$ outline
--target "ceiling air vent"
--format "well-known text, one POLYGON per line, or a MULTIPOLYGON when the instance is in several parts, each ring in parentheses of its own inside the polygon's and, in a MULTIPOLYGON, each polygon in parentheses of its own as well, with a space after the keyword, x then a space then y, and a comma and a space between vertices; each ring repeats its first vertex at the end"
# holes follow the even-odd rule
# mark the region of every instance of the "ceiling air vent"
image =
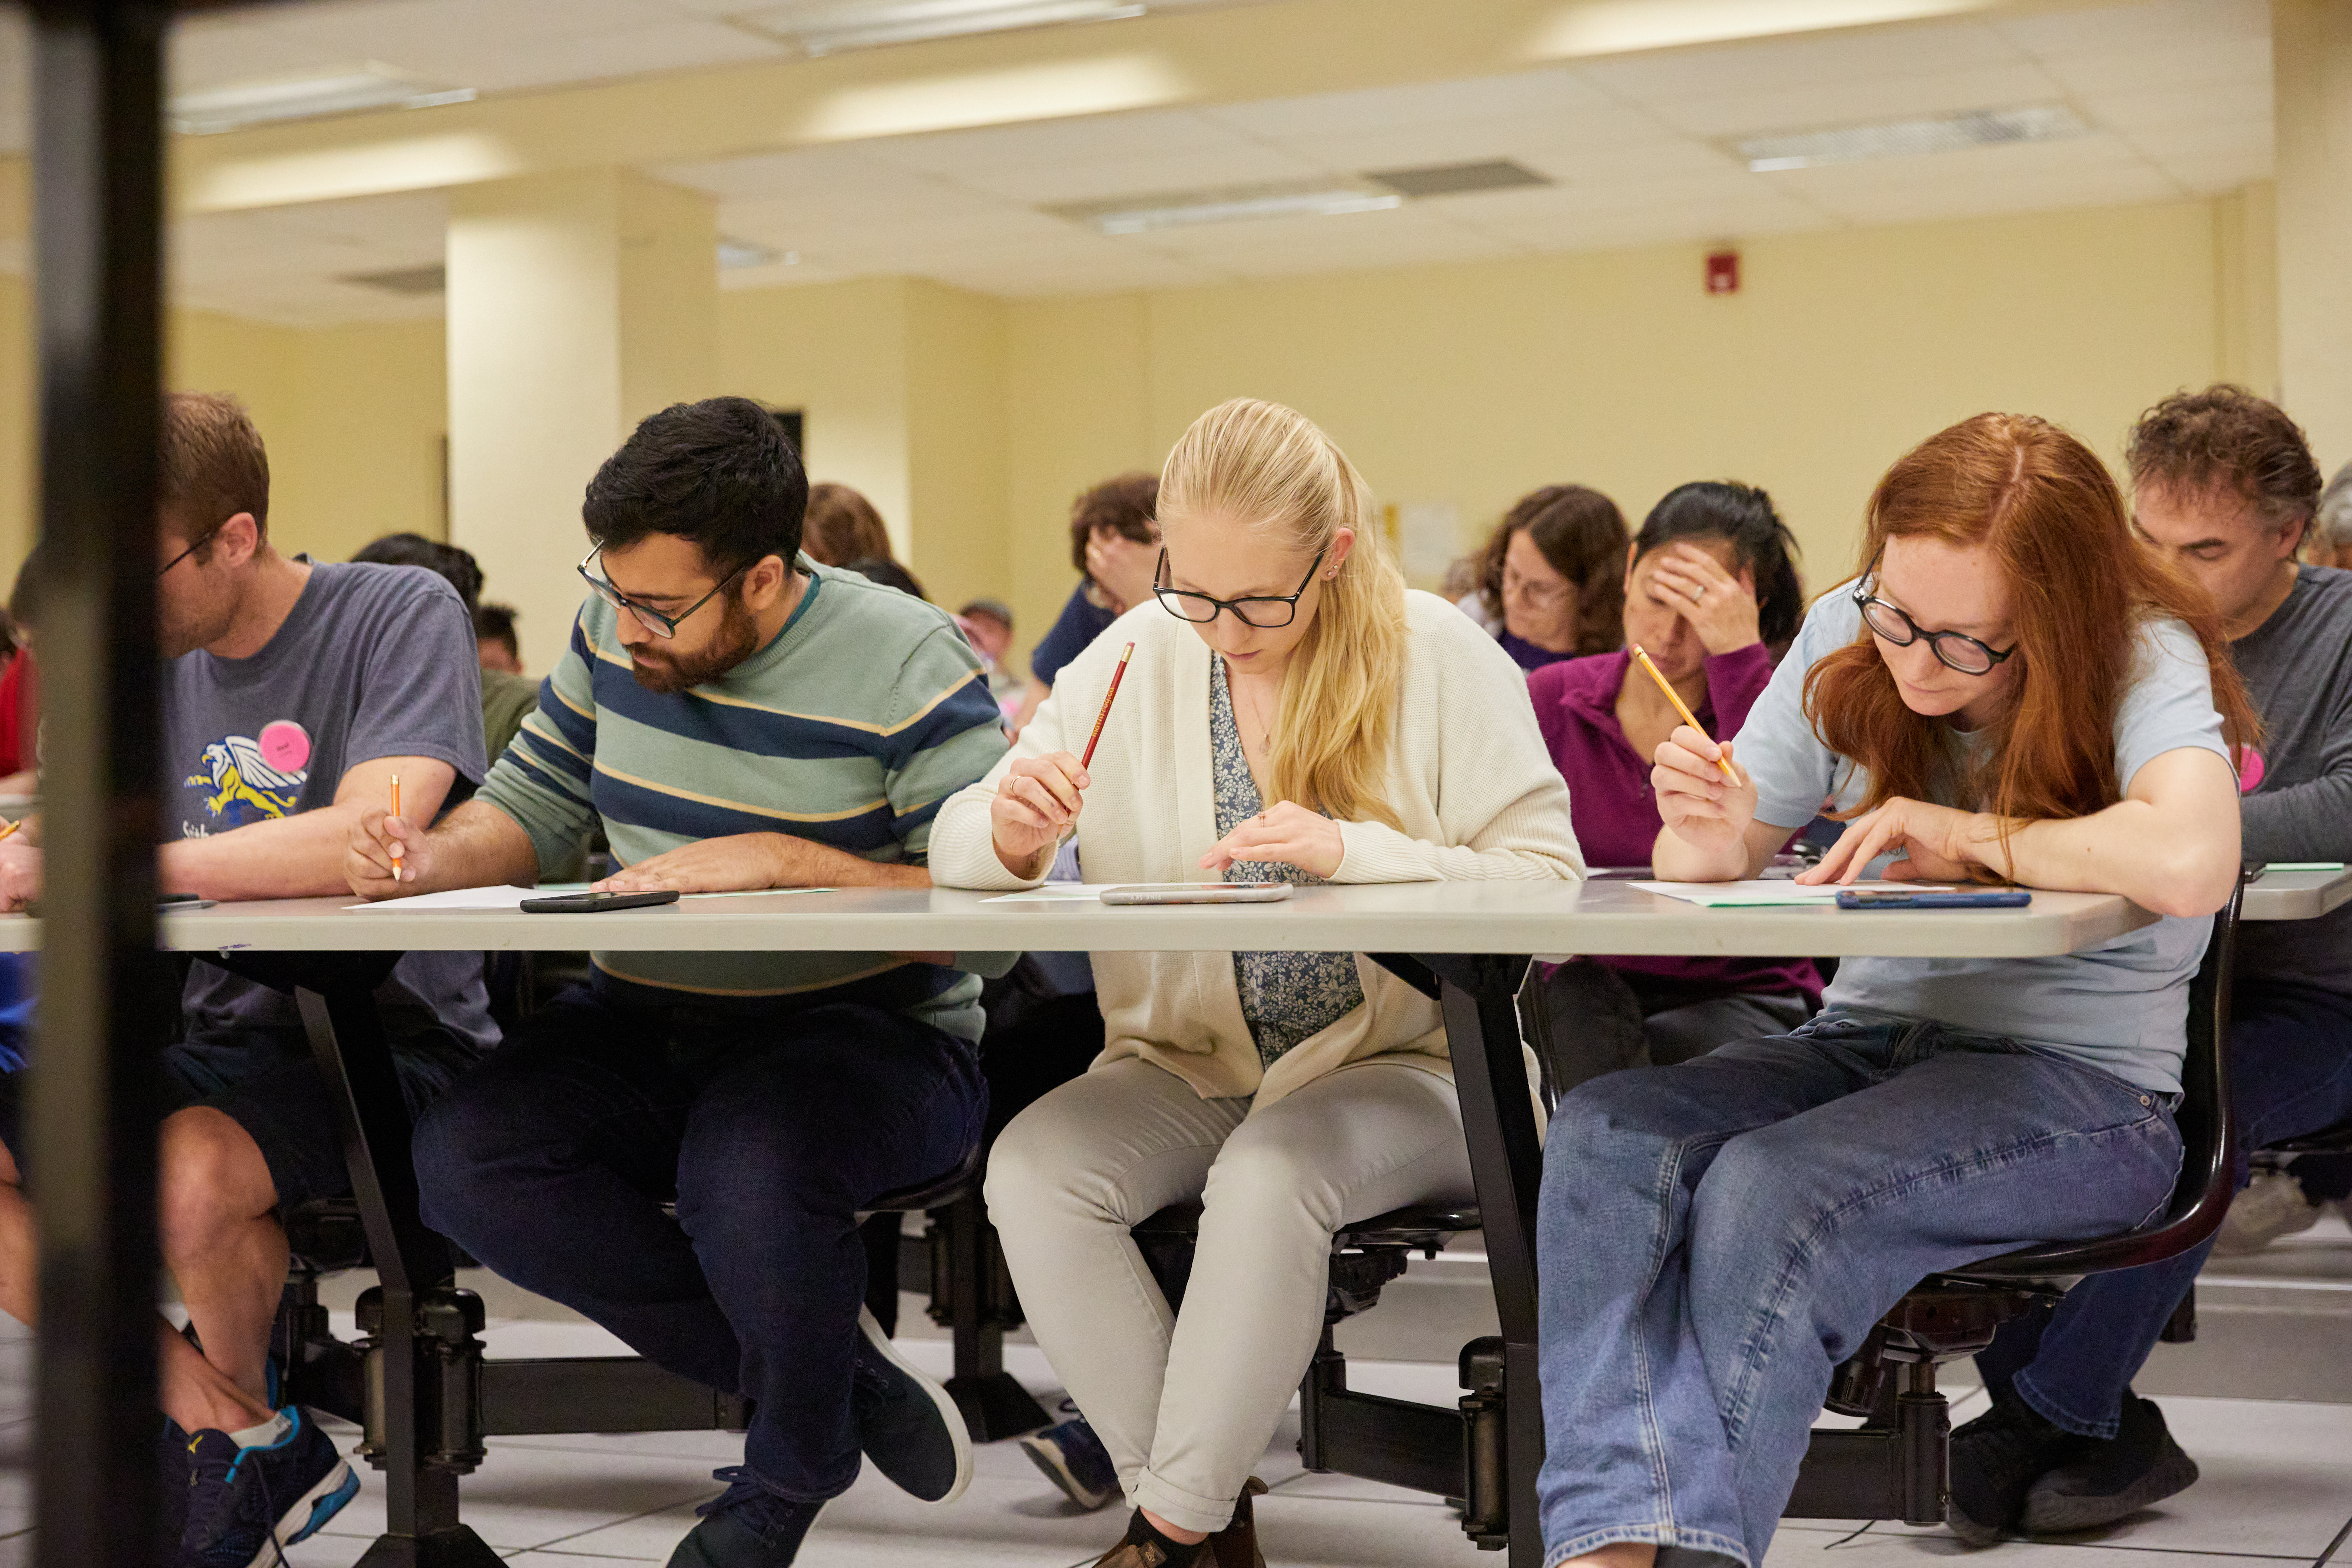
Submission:
POLYGON ((1407 197, 1415 198, 1549 185, 1555 182, 1508 159, 1433 165, 1365 173, 1364 179, 1407 197))

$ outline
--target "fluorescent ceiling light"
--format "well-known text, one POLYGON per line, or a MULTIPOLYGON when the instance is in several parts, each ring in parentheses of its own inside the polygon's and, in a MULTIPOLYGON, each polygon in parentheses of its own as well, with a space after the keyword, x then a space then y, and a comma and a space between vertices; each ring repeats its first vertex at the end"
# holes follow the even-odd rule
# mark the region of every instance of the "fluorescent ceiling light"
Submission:
POLYGON ((168 114, 175 130, 198 134, 222 132, 247 125, 389 108, 416 108, 470 100, 478 95, 473 89, 443 89, 422 83, 385 65, 370 63, 297 76, 257 79, 174 95, 169 101, 168 114))
POLYGON ((781 264, 787 266, 798 265, 801 258, 798 250, 781 250, 761 243, 722 236, 717 243, 717 263, 721 269, 736 269, 781 264))
POLYGON ((1148 6, 1139 0, 805 0, 801 4, 754 13, 736 19, 797 43, 812 57, 854 49, 1054 25, 1131 18, 1144 15, 1148 6))
POLYGON ((2085 134, 2092 129, 2071 109, 2060 103, 2012 109, 1976 110, 1924 118, 1748 138, 1733 142, 1731 150, 1747 161, 1750 172, 1774 172, 1882 158, 1908 156, 2002 144, 2057 140, 2085 134))
POLYGON ((1150 197, 1056 205, 1043 210, 1088 226, 1106 235, 1129 235, 1163 228, 1202 224, 1310 216, 1335 216, 1401 207, 1405 198, 1393 192, 1374 190, 1355 183, 1322 181, 1310 183, 1286 182, 1169 194, 1150 197))

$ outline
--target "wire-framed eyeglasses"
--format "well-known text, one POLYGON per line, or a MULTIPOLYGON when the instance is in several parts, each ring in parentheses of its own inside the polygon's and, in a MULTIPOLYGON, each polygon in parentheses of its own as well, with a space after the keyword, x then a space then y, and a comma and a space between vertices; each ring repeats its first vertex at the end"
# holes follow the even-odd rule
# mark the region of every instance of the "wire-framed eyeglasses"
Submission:
POLYGON ((748 566, 739 566, 728 574, 709 592, 674 616, 659 612, 622 594, 610 581, 591 570, 591 564, 604 549, 601 544, 593 549, 575 569, 602 600, 633 616, 649 633, 666 639, 675 638, 679 624, 725 590, 748 566))
POLYGON ((1866 626, 1877 637, 1896 647, 1907 647, 1925 637, 1937 660, 1957 672, 1973 676, 1986 675, 2018 651, 2015 645, 2006 650, 1996 650, 1979 639, 1952 630, 1928 631, 1919 626, 1905 610, 1875 596, 1871 590, 1875 582, 1875 560, 1852 592, 1866 626))
POLYGON ((1290 595, 1253 595, 1227 600, 1192 591, 1181 591, 1164 585, 1168 565, 1167 551, 1162 548, 1155 572, 1153 593, 1163 607, 1179 618, 1196 624, 1212 624, 1222 612, 1231 612, 1243 625, 1260 629, 1277 629, 1290 625, 1295 620, 1297 603, 1311 584, 1328 546, 1318 552, 1297 589, 1290 595))

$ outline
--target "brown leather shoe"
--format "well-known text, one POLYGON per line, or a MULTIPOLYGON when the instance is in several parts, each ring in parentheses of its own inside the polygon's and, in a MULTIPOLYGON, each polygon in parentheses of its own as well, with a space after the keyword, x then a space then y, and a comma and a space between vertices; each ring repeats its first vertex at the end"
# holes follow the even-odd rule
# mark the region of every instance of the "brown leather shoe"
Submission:
POLYGON ((1266 1568, 1265 1561, 1256 1541, 1252 1499, 1269 1490, 1265 1483, 1252 1476, 1236 1501, 1234 1518, 1226 1528, 1212 1535, 1206 1543, 1209 1552, 1199 1563, 1199 1568, 1266 1568))

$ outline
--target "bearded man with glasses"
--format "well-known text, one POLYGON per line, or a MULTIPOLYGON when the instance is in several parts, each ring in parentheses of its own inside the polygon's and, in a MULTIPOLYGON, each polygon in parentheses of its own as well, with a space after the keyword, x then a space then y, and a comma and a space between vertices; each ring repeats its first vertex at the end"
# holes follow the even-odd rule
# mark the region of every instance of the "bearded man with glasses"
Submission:
MULTIPOLYGON (((667 1369, 755 1402, 742 1464, 718 1472, 730 1485, 671 1558, 688 1568, 783 1568, 825 1501, 850 1487, 864 1456, 923 1501, 951 1501, 970 1479, 971 1445, 950 1396, 898 1359, 862 1302, 866 1279, 856 1215, 874 1199, 952 1173, 981 1137, 987 1099, 973 1051, 982 1026, 978 973, 893 952, 595 952, 592 978, 533 1016, 419 1123, 414 1148, 425 1218, 509 1279, 573 1307, 667 1369)), ((799 887, 925 887, 931 820, 943 799, 984 773, 1006 747, 981 665, 950 617, 921 601, 815 563, 799 548, 808 490, 798 456, 775 418, 748 399, 718 398, 651 416, 595 476, 583 509, 593 548, 578 570, 592 589, 541 700, 475 799, 432 829, 372 810, 351 833, 350 886, 370 899, 536 879, 600 816, 623 869, 599 888, 688 893, 799 887)))

